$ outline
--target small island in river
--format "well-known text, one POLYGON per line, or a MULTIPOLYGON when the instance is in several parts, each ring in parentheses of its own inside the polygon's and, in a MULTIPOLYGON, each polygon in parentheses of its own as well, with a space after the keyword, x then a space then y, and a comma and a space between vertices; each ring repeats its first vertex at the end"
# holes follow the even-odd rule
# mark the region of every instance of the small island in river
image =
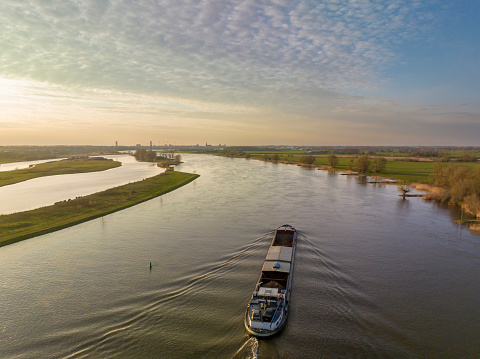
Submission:
POLYGON ((100 157, 78 157, 61 160, 52 161, 40 164, 32 165, 28 168, 0 172, 0 187, 26 181, 34 178, 57 175, 82 173, 102 171, 121 166, 120 162, 100 157))

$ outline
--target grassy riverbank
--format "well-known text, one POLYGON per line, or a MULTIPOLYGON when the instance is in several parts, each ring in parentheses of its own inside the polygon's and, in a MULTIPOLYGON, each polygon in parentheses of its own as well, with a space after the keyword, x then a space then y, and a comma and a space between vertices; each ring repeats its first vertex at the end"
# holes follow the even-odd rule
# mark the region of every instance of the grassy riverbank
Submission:
MULTIPOLYGON (((436 162, 431 161, 425 162, 418 162, 395 160, 388 160, 385 171, 379 175, 383 177, 404 181, 410 183, 418 182, 421 183, 430 183, 430 176, 434 170, 436 162)), ((302 165, 302 156, 290 155, 280 155, 278 161, 285 163, 302 165)), ((342 171, 348 171, 352 157, 338 157, 338 163, 333 170, 342 171)), ((312 166, 318 166, 327 169, 329 166, 327 156, 315 156, 312 166)), ((251 158, 272 162, 272 159, 266 159, 264 155, 256 154, 251 156, 251 158)))
POLYGON ((29 168, 0 172, 0 187, 28 180, 39 177, 58 175, 103 171, 109 169, 121 166, 121 162, 110 160, 103 160, 84 159, 80 160, 63 160, 39 164, 29 168))
POLYGON ((55 159, 76 156, 99 156, 119 154, 118 150, 123 150, 126 148, 119 148, 116 146, 102 146, 80 145, 70 146, 64 145, 42 146, 34 146, 22 145, 20 146, 0 146, 0 164, 6 163, 55 159))
POLYGON ((0 216, 0 247, 5 245, 36 236, 65 228, 127 208, 174 190, 196 179, 200 175, 172 171, 168 171, 159 175, 140 181, 109 189, 105 191, 67 201, 59 202, 53 205, 29 211, 0 216))

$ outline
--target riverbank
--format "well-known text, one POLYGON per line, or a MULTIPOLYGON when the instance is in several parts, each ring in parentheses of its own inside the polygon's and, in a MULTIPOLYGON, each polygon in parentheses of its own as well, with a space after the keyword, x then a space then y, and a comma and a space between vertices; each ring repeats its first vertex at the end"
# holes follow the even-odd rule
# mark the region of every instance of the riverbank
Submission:
MULTIPOLYGON (((431 161, 414 162, 412 161, 404 161, 396 159, 388 159, 385 170, 379 175, 384 178, 412 183, 429 183, 429 179, 435 168, 435 162, 431 161)), ((283 163, 323 169, 346 173, 352 171, 352 164, 350 161, 356 157, 337 157, 338 163, 335 167, 329 166, 327 157, 314 156, 314 162, 310 165, 302 163, 302 156, 279 156, 278 162, 283 163)), ((253 159, 266 160, 261 156, 252 156, 253 159)), ((367 174, 372 176, 376 176, 379 174, 367 174)), ((269 162, 276 162, 271 159, 268 159, 269 162)))
POLYGON ((121 153, 118 151, 123 149, 116 146, 102 146, 80 145, 71 146, 67 145, 52 145, 42 146, 16 145, 14 146, 0 146, 0 165, 15 162, 35 161, 68 158, 74 156, 96 156, 117 155, 121 153))
POLYGON ((103 158, 85 159, 69 159, 37 164, 29 168, 0 172, 0 187, 17 183, 40 177, 57 175, 72 174, 103 171, 121 166, 120 162, 112 160, 108 160, 103 158))
POLYGON ((161 174, 144 180, 113 188, 90 195, 66 201, 58 202, 53 205, 28 211, 4 215, 0 215, 0 247, 26 239, 52 232, 116 212, 170 192, 183 186, 196 179, 200 175, 173 171, 168 171, 161 174))

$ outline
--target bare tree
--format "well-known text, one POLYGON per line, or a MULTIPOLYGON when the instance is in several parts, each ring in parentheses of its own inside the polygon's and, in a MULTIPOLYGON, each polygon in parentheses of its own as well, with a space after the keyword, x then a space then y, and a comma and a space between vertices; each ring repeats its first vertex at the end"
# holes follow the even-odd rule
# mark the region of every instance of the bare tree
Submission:
POLYGON ((332 154, 331 153, 328 157, 328 162, 329 166, 334 167, 338 166, 339 160, 336 155, 332 154))
POLYGON ((381 173, 385 170, 387 162, 387 160, 383 157, 375 157, 371 162, 371 166, 372 172, 377 173, 381 173))
POLYGON ((400 191, 402 191, 403 192, 402 197, 405 199, 407 193, 411 191, 411 187, 407 185, 402 185, 398 187, 400 191))

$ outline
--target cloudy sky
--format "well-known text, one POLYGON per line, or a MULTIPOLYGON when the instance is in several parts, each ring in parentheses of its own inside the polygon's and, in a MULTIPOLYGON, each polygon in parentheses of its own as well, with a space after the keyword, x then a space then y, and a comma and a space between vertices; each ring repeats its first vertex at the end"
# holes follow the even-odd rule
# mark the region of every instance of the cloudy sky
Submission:
POLYGON ((316 145, 480 145, 480 0, 118 0, 0 0, 0 144, 121 144, 152 143, 255 145, 267 144, 316 145))

